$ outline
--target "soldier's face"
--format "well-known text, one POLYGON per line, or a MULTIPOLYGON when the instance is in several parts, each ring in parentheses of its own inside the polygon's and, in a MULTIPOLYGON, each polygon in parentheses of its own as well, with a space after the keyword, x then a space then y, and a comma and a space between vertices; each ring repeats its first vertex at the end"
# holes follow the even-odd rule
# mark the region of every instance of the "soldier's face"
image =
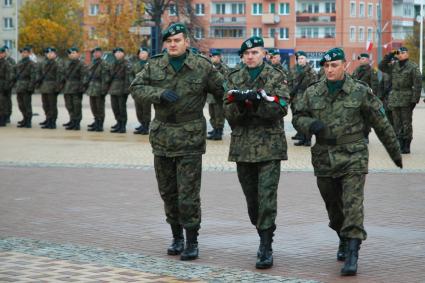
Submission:
POLYGON ((183 33, 179 33, 179 34, 174 35, 167 38, 164 42, 164 46, 167 50, 167 53, 172 57, 177 57, 183 55, 186 51, 186 50, 189 46, 189 40, 183 33))
POLYGON ((243 60, 248 67, 250 68, 254 68, 262 64, 265 56, 265 52, 263 48, 261 47, 255 47, 244 51, 243 56, 243 60))
POLYGON ((93 53, 93 57, 96 59, 98 59, 102 57, 102 52, 100 51, 96 51, 93 53))
POLYGON ((72 51, 68 56, 69 58, 73 60, 74 59, 78 59, 79 57, 79 53, 75 51, 72 51))
POLYGON ((22 50, 21 55, 22 58, 26 58, 30 56, 30 52, 28 51, 23 51, 22 50))
POLYGON ((120 51, 116 51, 114 54, 115 58, 118 60, 119 60, 123 59, 125 54, 124 53, 120 51))
POLYGON ((325 62, 324 67, 325 73, 328 81, 336 81, 341 80, 344 78, 345 70, 345 65, 346 65, 345 61, 341 60, 335 60, 337 61, 333 61, 325 62))
POLYGON ((307 62, 307 58, 304 56, 298 56, 298 57, 297 61, 298 65, 305 66, 307 62))
POLYGON ((140 60, 142 60, 146 61, 148 59, 149 55, 149 53, 145 51, 140 51, 138 56, 140 60))
POLYGON ((400 51, 398 55, 397 56, 397 57, 399 61, 403 61, 409 58, 409 55, 407 51, 400 51))
POLYGON ((370 58, 362 57, 359 59, 361 65, 365 65, 369 64, 370 60, 368 59, 370 58))
POLYGON ((274 64, 280 64, 281 62, 281 56, 279 55, 274 55, 270 57, 271 63, 274 64))
POLYGON ((51 51, 47 53, 47 58, 50 60, 52 60, 56 58, 57 56, 55 52, 51 51))
POLYGON ((0 52, 0 59, 2 59, 6 57, 6 52, 0 52))
POLYGON ((211 56, 211 60, 212 62, 218 64, 216 63, 220 63, 221 59, 221 56, 215 55, 213 56, 211 56))

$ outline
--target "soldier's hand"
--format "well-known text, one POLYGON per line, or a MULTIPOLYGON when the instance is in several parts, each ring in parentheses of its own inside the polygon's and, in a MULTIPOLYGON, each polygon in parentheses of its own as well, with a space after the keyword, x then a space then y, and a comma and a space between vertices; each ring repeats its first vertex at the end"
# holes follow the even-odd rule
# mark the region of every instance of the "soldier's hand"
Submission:
POLYGON ((398 160, 394 160, 395 165, 402 169, 403 168, 402 159, 396 159, 398 160))
POLYGON ((253 101, 260 100, 261 99, 260 95, 256 92, 258 91, 248 90, 244 92, 246 92, 246 99, 251 100, 249 101, 253 101))
POLYGON ((160 96, 162 100, 168 102, 172 103, 177 101, 179 98, 175 91, 169 90, 165 90, 160 96))
POLYGON ((230 90, 228 93, 229 97, 228 98, 229 101, 235 101, 239 102, 244 101, 247 99, 246 93, 239 90, 230 90))
POLYGON ((318 120, 316 120, 311 124, 309 129, 311 134, 319 135, 318 134, 325 129, 325 125, 322 121, 318 120))

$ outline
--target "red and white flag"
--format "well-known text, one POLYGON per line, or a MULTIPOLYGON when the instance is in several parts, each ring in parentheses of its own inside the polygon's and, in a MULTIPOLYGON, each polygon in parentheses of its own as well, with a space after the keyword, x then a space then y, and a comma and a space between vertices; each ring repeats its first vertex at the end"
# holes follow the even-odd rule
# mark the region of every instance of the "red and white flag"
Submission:
POLYGON ((373 43, 371 41, 367 41, 366 44, 366 51, 369 52, 371 51, 373 47, 373 43))

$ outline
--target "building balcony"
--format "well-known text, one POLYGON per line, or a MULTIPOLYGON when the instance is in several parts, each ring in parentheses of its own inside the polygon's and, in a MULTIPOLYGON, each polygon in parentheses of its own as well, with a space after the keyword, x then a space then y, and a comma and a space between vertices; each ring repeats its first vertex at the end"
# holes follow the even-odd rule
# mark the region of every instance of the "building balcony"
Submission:
POLYGON ((296 19, 297 24, 304 24, 313 25, 317 24, 322 25, 334 25, 336 21, 336 17, 334 14, 330 15, 322 14, 297 14, 296 19))
POLYGON ((223 16, 225 15, 222 16, 212 16, 210 21, 211 25, 217 25, 221 26, 226 25, 232 26, 237 25, 237 26, 246 24, 246 17, 242 16, 230 15, 223 16))
POLYGON ((262 17, 262 24, 276 24, 280 22, 280 18, 279 15, 274 14, 270 13, 266 14, 263 14, 262 17))
POLYGON ((264 43, 264 47, 267 48, 275 48, 275 39, 273 38, 263 38, 264 43))

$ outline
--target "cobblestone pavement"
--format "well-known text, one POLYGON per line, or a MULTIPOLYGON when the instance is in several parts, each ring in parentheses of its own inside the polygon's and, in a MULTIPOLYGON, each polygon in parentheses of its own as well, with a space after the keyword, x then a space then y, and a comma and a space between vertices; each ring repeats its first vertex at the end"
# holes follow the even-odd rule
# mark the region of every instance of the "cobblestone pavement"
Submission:
MULTIPOLYGON (((310 163, 309 148, 293 147, 290 137, 295 134, 288 117, 286 124, 290 160, 283 163, 278 199, 279 208, 274 246, 275 266, 270 270, 259 272, 254 267, 258 236, 248 220, 245 201, 234 171, 234 164, 227 162, 229 139, 229 128, 223 141, 207 143, 202 184, 203 222, 200 237, 200 259, 194 262, 187 263, 166 255, 165 250, 170 240, 170 230, 164 220, 162 203, 158 194, 152 164, 153 159, 147 137, 131 134, 136 120, 130 100, 128 134, 97 133, 66 131, 61 127, 55 130, 40 130, 37 124, 43 117, 34 117, 34 129, 17 129, 16 122, 20 117, 15 106, 11 125, 0 129, 0 268, 0 282, 130 282, 354 282, 425 282, 425 272, 422 267, 425 260, 424 190, 425 176, 425 147, 420 146, 425 140, 425 108, 423 103, 415 109, 412 154, 404 157, 405 170, 397 170, 374 135, 370 136, 370 173, 367 179, 365 207, 368 238, 363 244, 360 252, 359 273, 356 278, 340 278, 339 273, 342 264, 335 260, 337 237, 327 226, 326 212, 316 186, 310 163)), ((67 121, 65 108, 61 104, 58 125, 67 121)), ((91 122, 86 97, 84 111, 84 125, 91 122)), ((34 96, 35 112, 41 113, 40 96, 34 96)), ((106 125, 112 125, 112 113, 108 106, 106 125)))

